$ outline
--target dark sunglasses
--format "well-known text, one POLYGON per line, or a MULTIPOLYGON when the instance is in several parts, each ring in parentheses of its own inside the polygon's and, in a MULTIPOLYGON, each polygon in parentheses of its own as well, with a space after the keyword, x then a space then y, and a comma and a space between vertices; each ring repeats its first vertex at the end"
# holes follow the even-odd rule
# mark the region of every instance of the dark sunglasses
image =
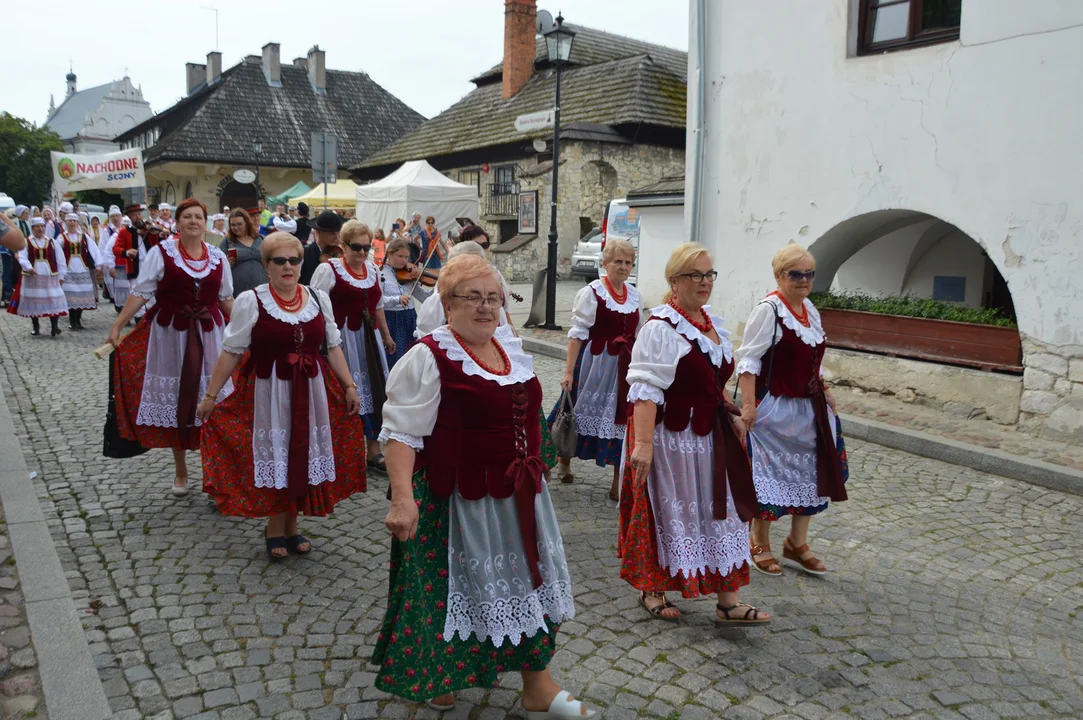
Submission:
POLYGON ((811 270, 807 272, 802 272, 795 270, 789 270, 787 274, 790 281, 797 282, 802 280, 813 281, 816 275, 816 270, 811 270))
POLYGON ((491 244, 490 241, 486 240, 485 242, 478 243, 483 250, 487 250, 489 249, 491 244))
POLYGON ((362 253, 366 253, 370 251, 372 247, 371 244, 365 245, 358 243, 352 243, 348 246, 355 252, 362 253))
POLYGON ((301 257, 292 256, 294 257, 274 257, 269 259, 269 262, 273 263, 281 267, 286 265, 287 263, 292 266, 299 266, 303 261, 301 257))

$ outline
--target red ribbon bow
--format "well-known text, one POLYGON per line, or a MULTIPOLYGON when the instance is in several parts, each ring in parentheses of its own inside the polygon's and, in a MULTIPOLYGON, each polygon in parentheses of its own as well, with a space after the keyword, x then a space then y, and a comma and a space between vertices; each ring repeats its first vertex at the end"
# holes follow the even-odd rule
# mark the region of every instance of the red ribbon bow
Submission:
POLYGON ((509 466, 505 474, 505 483, 514 487, 515 501, 525 553, 531 572, 534 588, 540 587, 543 581, 539 570, 540 556, 538 548, 535 508, 535 497, 541 490, 541 478, 549 476, 549 469, 539 457, 519 457, 509 466))

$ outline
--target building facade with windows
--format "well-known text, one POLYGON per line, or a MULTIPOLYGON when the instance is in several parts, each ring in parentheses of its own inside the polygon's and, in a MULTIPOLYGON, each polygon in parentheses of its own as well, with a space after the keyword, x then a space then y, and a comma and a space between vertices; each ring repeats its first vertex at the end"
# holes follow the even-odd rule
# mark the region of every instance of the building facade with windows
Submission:
POLYGON ((111 152, 121 149, 113 138, 153 116, 150 104, 144 98, 140 87, 135 86, 128 76, 112 82, 82 90, 77 89, 77 76, 71 70, 65 78, 67 86, 65 98, 58 107, 50 96, 50 107, 45 125, 60 136, 65 150, 74 153, 96 153, 111 152))
MULTIPOLYGON (((1023 376, 968 371, 958 382, 987 381, 1014 406, 1018 426, 1051 438, 1083 441, 1083 286, 1077 279, 1083 232, 1083 174, 1079 170, 1079 119, 1083 114, 1083 3, 1021 3, 1010 0, 826 0, 822 2, 758 3, 723 0, 692 16, 708 42, 691 50, 704 69, 704 87, 690 94, 687 229, 713 248, 721 274, 715 301, 738 332, 754 303, 773 287, 770 257, 790 240, 809 247, 818 260, 816 288, 936 297, 977 307, 1000 307, 1017 318, 1023 349, 1023 376), (699 117, 705 125, 702 146, 692 146, 699 117)), ((935 379, 943 369, 934 363, 914 363, 916 375, 935 379)))
POLYGON ((324 51, 314 46, 305 56, 283 66, 278 42, 266 44, 261 55, 250 55, 223 72, 221 53, 209 52, 206 63, 190 63, 186 65, 187 95, 176 104, 116 137, 123 148, 138 147, 144 149, 149 201, 177 202, 194 196, 216 210, 222 207, 254 207, 259 197, 273 197, 301 182, 314 185, 311 167, 311 132, 330 132, 338 138, 339 178, 348 179, 347 169, 388 146, 421 125, 424 118, 371 79, 368 74, 327 69, 324 51), (232 177, 237 169, 259 171, 256 183, 240 183, 232 177))
MULTIPOLYGON (((547 57, 544 39, 536 35, 536 0, 505 0, 504 61, 473 79, 476 88, 454 105, 394 145, 354 168, 353 174, 360 182, 379 180, 405 161, 423 159, 455 181, 478 186, 482 217, 473 219, 486 228, 494 242, 494 261, 508 279, 527 280, 546 265, 552 166, 552 128, 521 133, 515 129, 515 117, 552 108, 555 97, 555 72, 547 57), (537 192, 537 230, 520 233, 517 216, 521 193, 537 192)), ((687 53, 565 22, 576 34, 569 65, 562 72, 561 132, 558 219, 560 273, 566 274, 575 243, 592 228, 600 225, 606 202, 664 175, 684 172, 687 53)))

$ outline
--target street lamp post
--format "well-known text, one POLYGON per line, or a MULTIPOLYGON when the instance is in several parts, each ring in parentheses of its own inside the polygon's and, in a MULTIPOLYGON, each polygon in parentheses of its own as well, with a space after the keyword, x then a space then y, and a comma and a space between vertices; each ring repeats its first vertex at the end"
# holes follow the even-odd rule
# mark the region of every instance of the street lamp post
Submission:
POLYGON ((562 67, 569 61, 575 34, 573 30, 563 27, 563 16, 558 14, 554 27, 544 34, 549 61, 556 67, 553 143, 551 206, 551 223, 549 236, 546 289, 546 319, 541 328, 552 330, 562 330, 555 322, 556 291, 558 252, 557 208, 559 181, 560 121, 561 114, 560 101, 562 67))
POLYGON ((260 182, 259 178, 260 172, 260 160, 263 150, 262 141, 257 138, 253 140, 252 146, 255 159, 255 184, 257 195, 257 200, 261 198, 260 182))

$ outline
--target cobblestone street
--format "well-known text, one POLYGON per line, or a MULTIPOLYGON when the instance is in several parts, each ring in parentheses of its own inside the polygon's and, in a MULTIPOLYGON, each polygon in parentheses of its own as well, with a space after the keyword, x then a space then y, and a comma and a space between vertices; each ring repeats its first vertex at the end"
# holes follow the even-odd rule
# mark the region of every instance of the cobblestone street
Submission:
MULTIPOLYGON (((824 578, 805 577, 788 564, 781 579, 754 574, 742 597, 777 616, 766 630, 718 630, 712 625, 714 599, 685 600, 669 595, 687 616, 680 626, 651 619, 618 576, 615 505, 606 498, 611 471, 578 463, 575 484, 551 486, 575 585, 577 617, 562 627, 552 668, 556 680, 609 718, 864 718, 904 717, 954 719, 1083 717, 1083 499, 860 442, 849 441, 850 497, 812 521, 811 546, 831 569, 824 578)), ((90 352, 104 341, 112 310, 86 314, 87 331, 30 338, 28 321, 0 314, 0 380, 47 519, 107 695, 119 720, 146 718, 250 719, 436 718, 437 712, 377 692, 368 660, 384 607, 390 539, 384 526, 386 478, 370 478, 368 492, 343 503, 330 519, 302 520, 302 530, 316 545, 313 555, 268 565, 259 522, 220 517, 199 491, 177 501, 170 496, 171 457, 162 449, 125 462, 101 457, 107 366, 90 352)), ((520 716, 517 675, 506 675, 501 689, 464 692, 448 718, 520 716)), ((539 356, 535 364, 551 405, 563 363, 539 356)), ((198 457, 189 453, 193 489, 199 488, 198 457)), ((788 522, 772 538, 780 549, 788 522)))

